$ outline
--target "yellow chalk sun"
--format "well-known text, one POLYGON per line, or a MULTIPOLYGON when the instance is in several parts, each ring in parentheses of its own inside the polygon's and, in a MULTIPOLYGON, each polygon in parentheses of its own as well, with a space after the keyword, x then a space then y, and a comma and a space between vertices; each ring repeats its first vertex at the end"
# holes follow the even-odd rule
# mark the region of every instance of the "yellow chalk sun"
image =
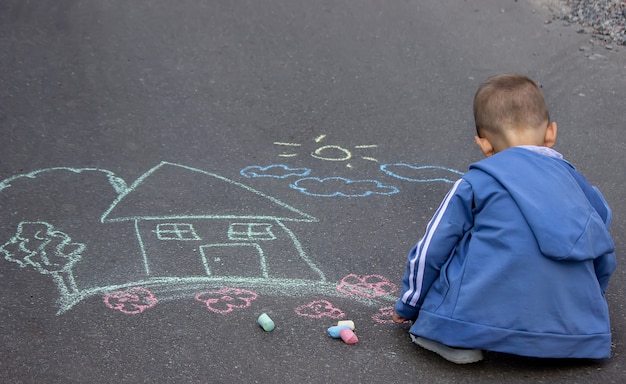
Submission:
MULTIPOLYGON (((353 154, 349 149, 336 145, 322 145, 314 150, 311 154, 311 156, 317 159, 322 160, 340 162, 346 162, 353 158, 353 154)), ((287 148, 297 148, 302 146, 302 144, 285 142, 274 142, 275 145, 287 148)), ((277 156, 288 158, 298 156, 298 153, 284 151, 277 156)), ((376 148, 378 145, 371 144, 367 145, 355 145, 353 149, 363 149, 376 148)), ((360 156, 361 159, 374 162, 378 162, 378 160, 372 157, 366 156, 360 156)), ((317 143, 321 143, 326 137, 326 135, 320 135, 313 140, 317 143)), ((352 168, 351 164, 347 163, 345 167, 352 168)))

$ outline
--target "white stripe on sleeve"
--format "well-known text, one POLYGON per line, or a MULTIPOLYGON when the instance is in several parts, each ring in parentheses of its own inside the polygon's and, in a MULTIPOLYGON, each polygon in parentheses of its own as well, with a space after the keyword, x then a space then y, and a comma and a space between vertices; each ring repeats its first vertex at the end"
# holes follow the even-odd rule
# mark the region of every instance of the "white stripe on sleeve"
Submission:
POLYGON ((402 296, 402 301, 412 306, 416 306, 421 294, 422 287, 425 268, 426 258, 432 238, 437 229, 442 218, 449 204, 452 197, 455 193, 462 179, 458 179, 448 193, 435 214, 427 226, 427 232, 418 244, 415 257, 409 261, 410 274, 409 277, 409 290, 402 296), (417 271, 415 270, 417 263, 417 271))

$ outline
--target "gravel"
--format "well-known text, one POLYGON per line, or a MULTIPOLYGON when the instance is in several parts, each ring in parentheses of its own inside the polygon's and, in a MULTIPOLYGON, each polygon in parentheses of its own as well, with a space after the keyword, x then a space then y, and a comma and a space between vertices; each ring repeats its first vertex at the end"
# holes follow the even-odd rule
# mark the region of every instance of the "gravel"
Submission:
POLYGON ((558 2, 560 6, 551 8, 559 18, 569 23, 581 26, 578 32, 585 33, 589 33, 606 44, 606 47, 610 49, 610 44, 622 45, 626 45, 626 0, 563 0, 558 2))

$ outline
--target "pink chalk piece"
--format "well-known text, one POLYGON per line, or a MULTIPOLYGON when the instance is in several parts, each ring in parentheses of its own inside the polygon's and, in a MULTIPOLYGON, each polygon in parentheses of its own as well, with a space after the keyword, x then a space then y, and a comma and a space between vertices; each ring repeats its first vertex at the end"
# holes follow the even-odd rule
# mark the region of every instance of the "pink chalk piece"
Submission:
POLYGON ((355 344, 358 342, 358 338, 350 328, 346 328, 341 330, 340 335, 341 339, 347 344, 355 344))

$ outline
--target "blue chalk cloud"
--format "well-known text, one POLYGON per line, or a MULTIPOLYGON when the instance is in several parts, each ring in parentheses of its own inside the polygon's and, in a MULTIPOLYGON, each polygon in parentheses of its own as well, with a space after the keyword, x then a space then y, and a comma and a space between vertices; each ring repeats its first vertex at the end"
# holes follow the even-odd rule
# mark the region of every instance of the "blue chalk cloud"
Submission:
POLYGON ((384 185, 378 181, 374 180, 352 180, 340 177, 316 178, 309 177, 300 179, 291 184, 290 187, 297 190, 306 195, 320 197, 363 197, 376 194, 381 195, 390 195, 400 192, 397 188, 393 186, 384 185))
POLYGON ((425 166, 415 166, 407 164, 398 163, 396 164, 382 164, 379 169, 388 175, 402 180, 414 182, 439 182, 454 183, 463 173, 457 170, 440 166, 427 165, 425 166))
POLYGON ((308 176, 311 172, 311 170, 307 168, 291 168, 282 164, 274 164, 263 167, 254 165, 243 168, 239 173, 243 176, 249 178, 268 177, 282 179, 293 176, 300 177, 308 176))

